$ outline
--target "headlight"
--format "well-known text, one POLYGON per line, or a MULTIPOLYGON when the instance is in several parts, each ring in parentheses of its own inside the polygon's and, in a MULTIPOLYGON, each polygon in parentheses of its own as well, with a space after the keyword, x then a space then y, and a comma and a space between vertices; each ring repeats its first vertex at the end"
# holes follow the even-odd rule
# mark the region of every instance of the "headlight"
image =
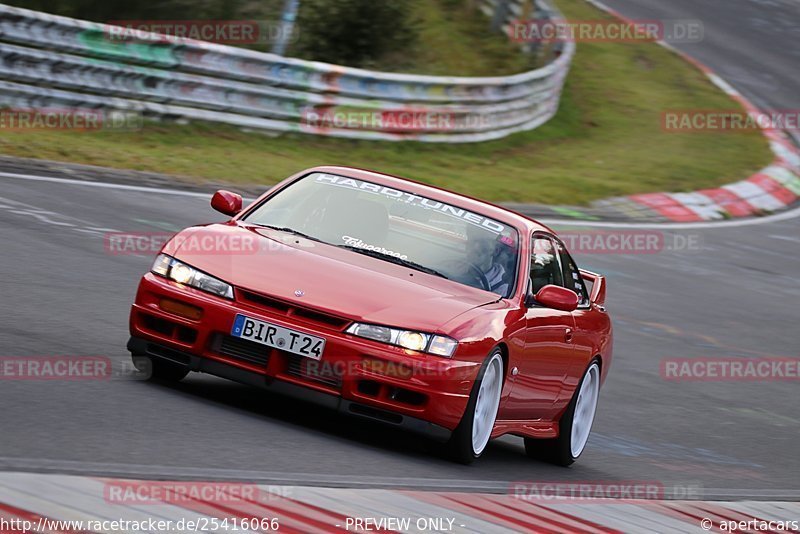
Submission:
POLYGON ((432 338, 428 348, 428 352, 438 355, 447 357, 451 357, 457 346, 457 341, 447 337, 437 335, 432 338))
POLYGON ((163 276, 179 283, 222 297, 232 299, 233 297, 233 290, 232 286, 214 277, 200 271, 182 262, 164 254, 159 254, 156 259, 151 269, 153 273, 163 276))
POLYGON ((428 341, 428 336, 417 332, 402 331, 397 338, 397 344, 407 349, 418 351, 422 351, 427 347, 428 341))
POLYGON ((452 357, 458 342, 445 336, 435 335, 412 331, 401 330, 384 326, 360 323, 354 323, 345 331, 349 334, 385 343, 399 346, 411 350, 433 354, 445 357, 452 357))

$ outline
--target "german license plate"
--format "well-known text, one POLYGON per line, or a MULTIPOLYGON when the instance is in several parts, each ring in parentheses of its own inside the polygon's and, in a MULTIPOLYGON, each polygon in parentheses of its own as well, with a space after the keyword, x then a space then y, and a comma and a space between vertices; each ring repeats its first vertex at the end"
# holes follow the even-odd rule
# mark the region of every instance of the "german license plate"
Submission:
POLYGON ((253 341, 288 352, 317 360, 321 359, 325 344, 325 339, 308 334, 237 314, 231 332, 232 336, 253 341))

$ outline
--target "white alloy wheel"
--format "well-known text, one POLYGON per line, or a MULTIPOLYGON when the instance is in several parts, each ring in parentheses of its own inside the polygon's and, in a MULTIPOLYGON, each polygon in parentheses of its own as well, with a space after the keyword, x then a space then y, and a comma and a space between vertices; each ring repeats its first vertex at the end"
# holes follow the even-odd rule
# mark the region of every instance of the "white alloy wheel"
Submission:
POLYGON ((580 456, 588 440, 595 415, 598 401, 600 385, 600 370, 597 362, 593 362, 587 370, 583 378, 577 398, 572 424, 570 445, 572 457, 576 458, 580 456))
POLYGON ((488 363, 478 391, 473 417, 472 432, 472 447, 474 455, 480 455, 488 443, 493 429, 497 414, 501 395, 503 376, 503 362, 499 353, 494 353, 488 363))

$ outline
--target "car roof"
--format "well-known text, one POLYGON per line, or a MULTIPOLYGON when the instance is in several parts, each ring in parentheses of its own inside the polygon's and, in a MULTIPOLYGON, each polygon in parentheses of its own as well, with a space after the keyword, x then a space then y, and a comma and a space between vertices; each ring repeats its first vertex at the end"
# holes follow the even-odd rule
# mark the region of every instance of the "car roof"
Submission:
POLYGON ((537 221, 507 208, 468 196, 406 178, 369 170, 345 166, 319 166, 305 170, 302 174, 308 174, 314 172, 320 172, 334 174, 371 182, 390 187, 394 187, 439 201, 458 206, 488 217, 510 224, 520 230, 524 230, 528 233, 539 230, 554 233, 550 228, 537 221))

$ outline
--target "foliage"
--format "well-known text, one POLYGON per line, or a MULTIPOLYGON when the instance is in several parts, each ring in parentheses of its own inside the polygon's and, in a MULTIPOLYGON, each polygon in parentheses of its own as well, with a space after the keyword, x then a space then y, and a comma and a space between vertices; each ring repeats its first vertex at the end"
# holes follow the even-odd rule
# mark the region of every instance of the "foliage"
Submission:
POLYGON ((396 50, 407 48, 414 40, 415 33, 410 14, 410 1, 344 0, 302 0, 298 20, 302 37, 298 44, 297 51, 301 57, 310 57, 320 61, 362 67, 376 66, 383 56, 396 50))

